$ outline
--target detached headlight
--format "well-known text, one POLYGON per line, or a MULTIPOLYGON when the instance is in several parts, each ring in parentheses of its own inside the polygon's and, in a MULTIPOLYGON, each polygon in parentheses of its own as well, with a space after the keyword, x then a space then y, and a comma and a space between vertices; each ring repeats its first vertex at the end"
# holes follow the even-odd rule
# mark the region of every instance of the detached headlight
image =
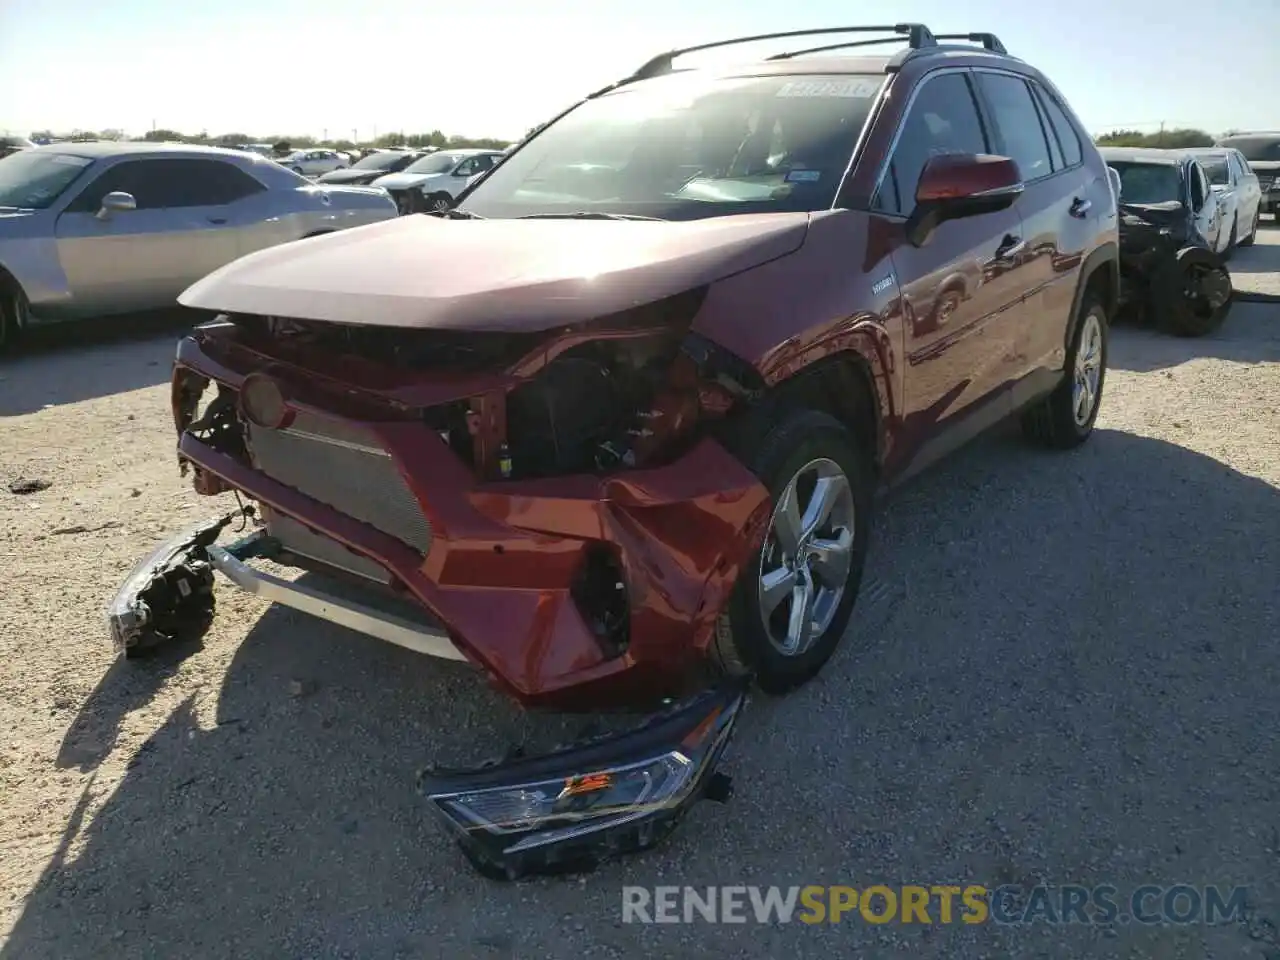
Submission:
POLYGON ((651 847, 671 832, 685 811, 702 796, 727 800, 728 780, 713 769, 725 749, 745 699, 743 688, 736 686, 701 694, 689 702, 655 718, 638 730, 543 756, 465 772, 428 774, 423 779, 424 792, 455 833, 470 861, 485 875, 507 879, 530 873, 586 869, 609 857, 651 847))

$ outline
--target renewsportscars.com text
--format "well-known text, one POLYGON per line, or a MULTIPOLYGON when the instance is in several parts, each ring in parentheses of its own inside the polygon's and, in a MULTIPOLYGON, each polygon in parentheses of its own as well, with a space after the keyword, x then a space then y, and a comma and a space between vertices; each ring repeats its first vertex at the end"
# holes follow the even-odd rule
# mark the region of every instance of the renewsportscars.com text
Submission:
POLYGON ((938 885, 804 886, 622 887, 622 920, 626 923, 801 923, 816 924, 845 922, 923 924, 1120 924, 1159 925, 1218 924, 1241 920, 1247 900, 1247 888, 1178 884, 1167 886, 1143 885, 1124 892, 1112 885, 1084 886, 1074 885, 1022 887, 942 884, 938 885))

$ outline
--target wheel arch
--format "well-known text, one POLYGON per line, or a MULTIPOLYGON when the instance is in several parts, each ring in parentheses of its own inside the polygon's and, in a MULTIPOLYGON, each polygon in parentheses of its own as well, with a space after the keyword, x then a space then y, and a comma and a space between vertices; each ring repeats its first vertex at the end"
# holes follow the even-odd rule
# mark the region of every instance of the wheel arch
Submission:
POLYGON ((870 454, 872 464, 878 474, 887 448, 883 426, 885 402, 877 386, 876 362, 854 348, 827 355, 774 383, 767 392, 763 402, 773 411, 787 407, 804 407, 828 413, 850 430, 859 448, 870 454))
POLYGON ((1087 293, 1097 293, 1102 299, 1108 322, 1114 321, 1119 298, 1120 276, 1117 244, 1108 240, 1091 252, 1086 258, 1082 266, 1073 299, 1071 311, 1063 346, 1069 350, 1074 340, 1080 320, 1080 307, 1087 293))

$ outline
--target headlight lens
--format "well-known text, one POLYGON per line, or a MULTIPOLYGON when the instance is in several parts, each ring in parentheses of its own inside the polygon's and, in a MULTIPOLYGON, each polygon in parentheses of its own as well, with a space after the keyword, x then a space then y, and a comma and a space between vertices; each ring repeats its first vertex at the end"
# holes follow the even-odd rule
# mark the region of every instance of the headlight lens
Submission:
POLYGON ((706 692, 685 707, 657 719, 641 730, 596 744, 509 765, 509 776, 499 767, 429 779, 425 793, 456 833, 472 862, 485 873, 511 878, 525 873, 578 868, 614 854, 652 846, 672 829, 682 813, 716 782, 714 767, 726 746, 745 698, 741 690, 706 692))

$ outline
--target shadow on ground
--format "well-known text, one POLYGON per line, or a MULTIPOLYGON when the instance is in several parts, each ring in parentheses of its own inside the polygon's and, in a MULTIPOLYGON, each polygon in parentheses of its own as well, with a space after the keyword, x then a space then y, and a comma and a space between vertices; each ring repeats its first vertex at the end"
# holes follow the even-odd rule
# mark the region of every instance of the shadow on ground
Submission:
MULTIPOLYGON (((1242 956, 1250 944, 1264 951, 1279 919, 1274 826, 1279 823, 1280 617, 1275 590, 1280 561, 1280 492, 1178 445, 1101 430, 1075 453, 1047 456, 997 436, 905 488, 882 513, 871 575, 896 591, 892 610, 873 631, 857 618, 851 636, 821 678, 785 700, 754 699, 727 763, 739 786, 728 808, 702 804, 665 848, 576 879, 497 885, 473 876, 413 792, 414 773, 427 761, 475 757, 521 736, 530 725, 463 666, 432 662, 276 608, 248 634, 217 693, 217 726, 201 728, 190 700, 151 738, 101 812, 88 824, 72 821, 61 854, 42 876, 0 957, 4 960, 74 960, 112 956, 295 958, 866 955, 955 956, 1242 956), (1020 928, 745 925, 642 926, 620 924, 621 885, 873 883, 1226 883, 1251 885, 1251 925, 1165 929, 1020 928)), ((114 667, 95 696, 134 702, 152 685, 114 667)))
POLYGON ((168 380, 177 339, 200 319, 190 312, 177 310, 120 318, 111 318, 54 325, 31 330, 12 354, 0 357, 0 417, 17 416, 52 406, 73 403, 156 385, 168 380))
MULTIPOLYGON (((1210 336, 1195 338, 1178 337, 1158 329, 1125 323, 1115 325, 1109 347, 1108 368, 1137 372, 1146 372, 1173 367, 1193 360, 1209 358, 1242 363, 1259 363, 1280 362, 1280 303, 1254 303, 1237 301, 1232 307, 1222 326, 1210 336)), ((1272 248, 1280 255, 1280 245, 1272 248)))

